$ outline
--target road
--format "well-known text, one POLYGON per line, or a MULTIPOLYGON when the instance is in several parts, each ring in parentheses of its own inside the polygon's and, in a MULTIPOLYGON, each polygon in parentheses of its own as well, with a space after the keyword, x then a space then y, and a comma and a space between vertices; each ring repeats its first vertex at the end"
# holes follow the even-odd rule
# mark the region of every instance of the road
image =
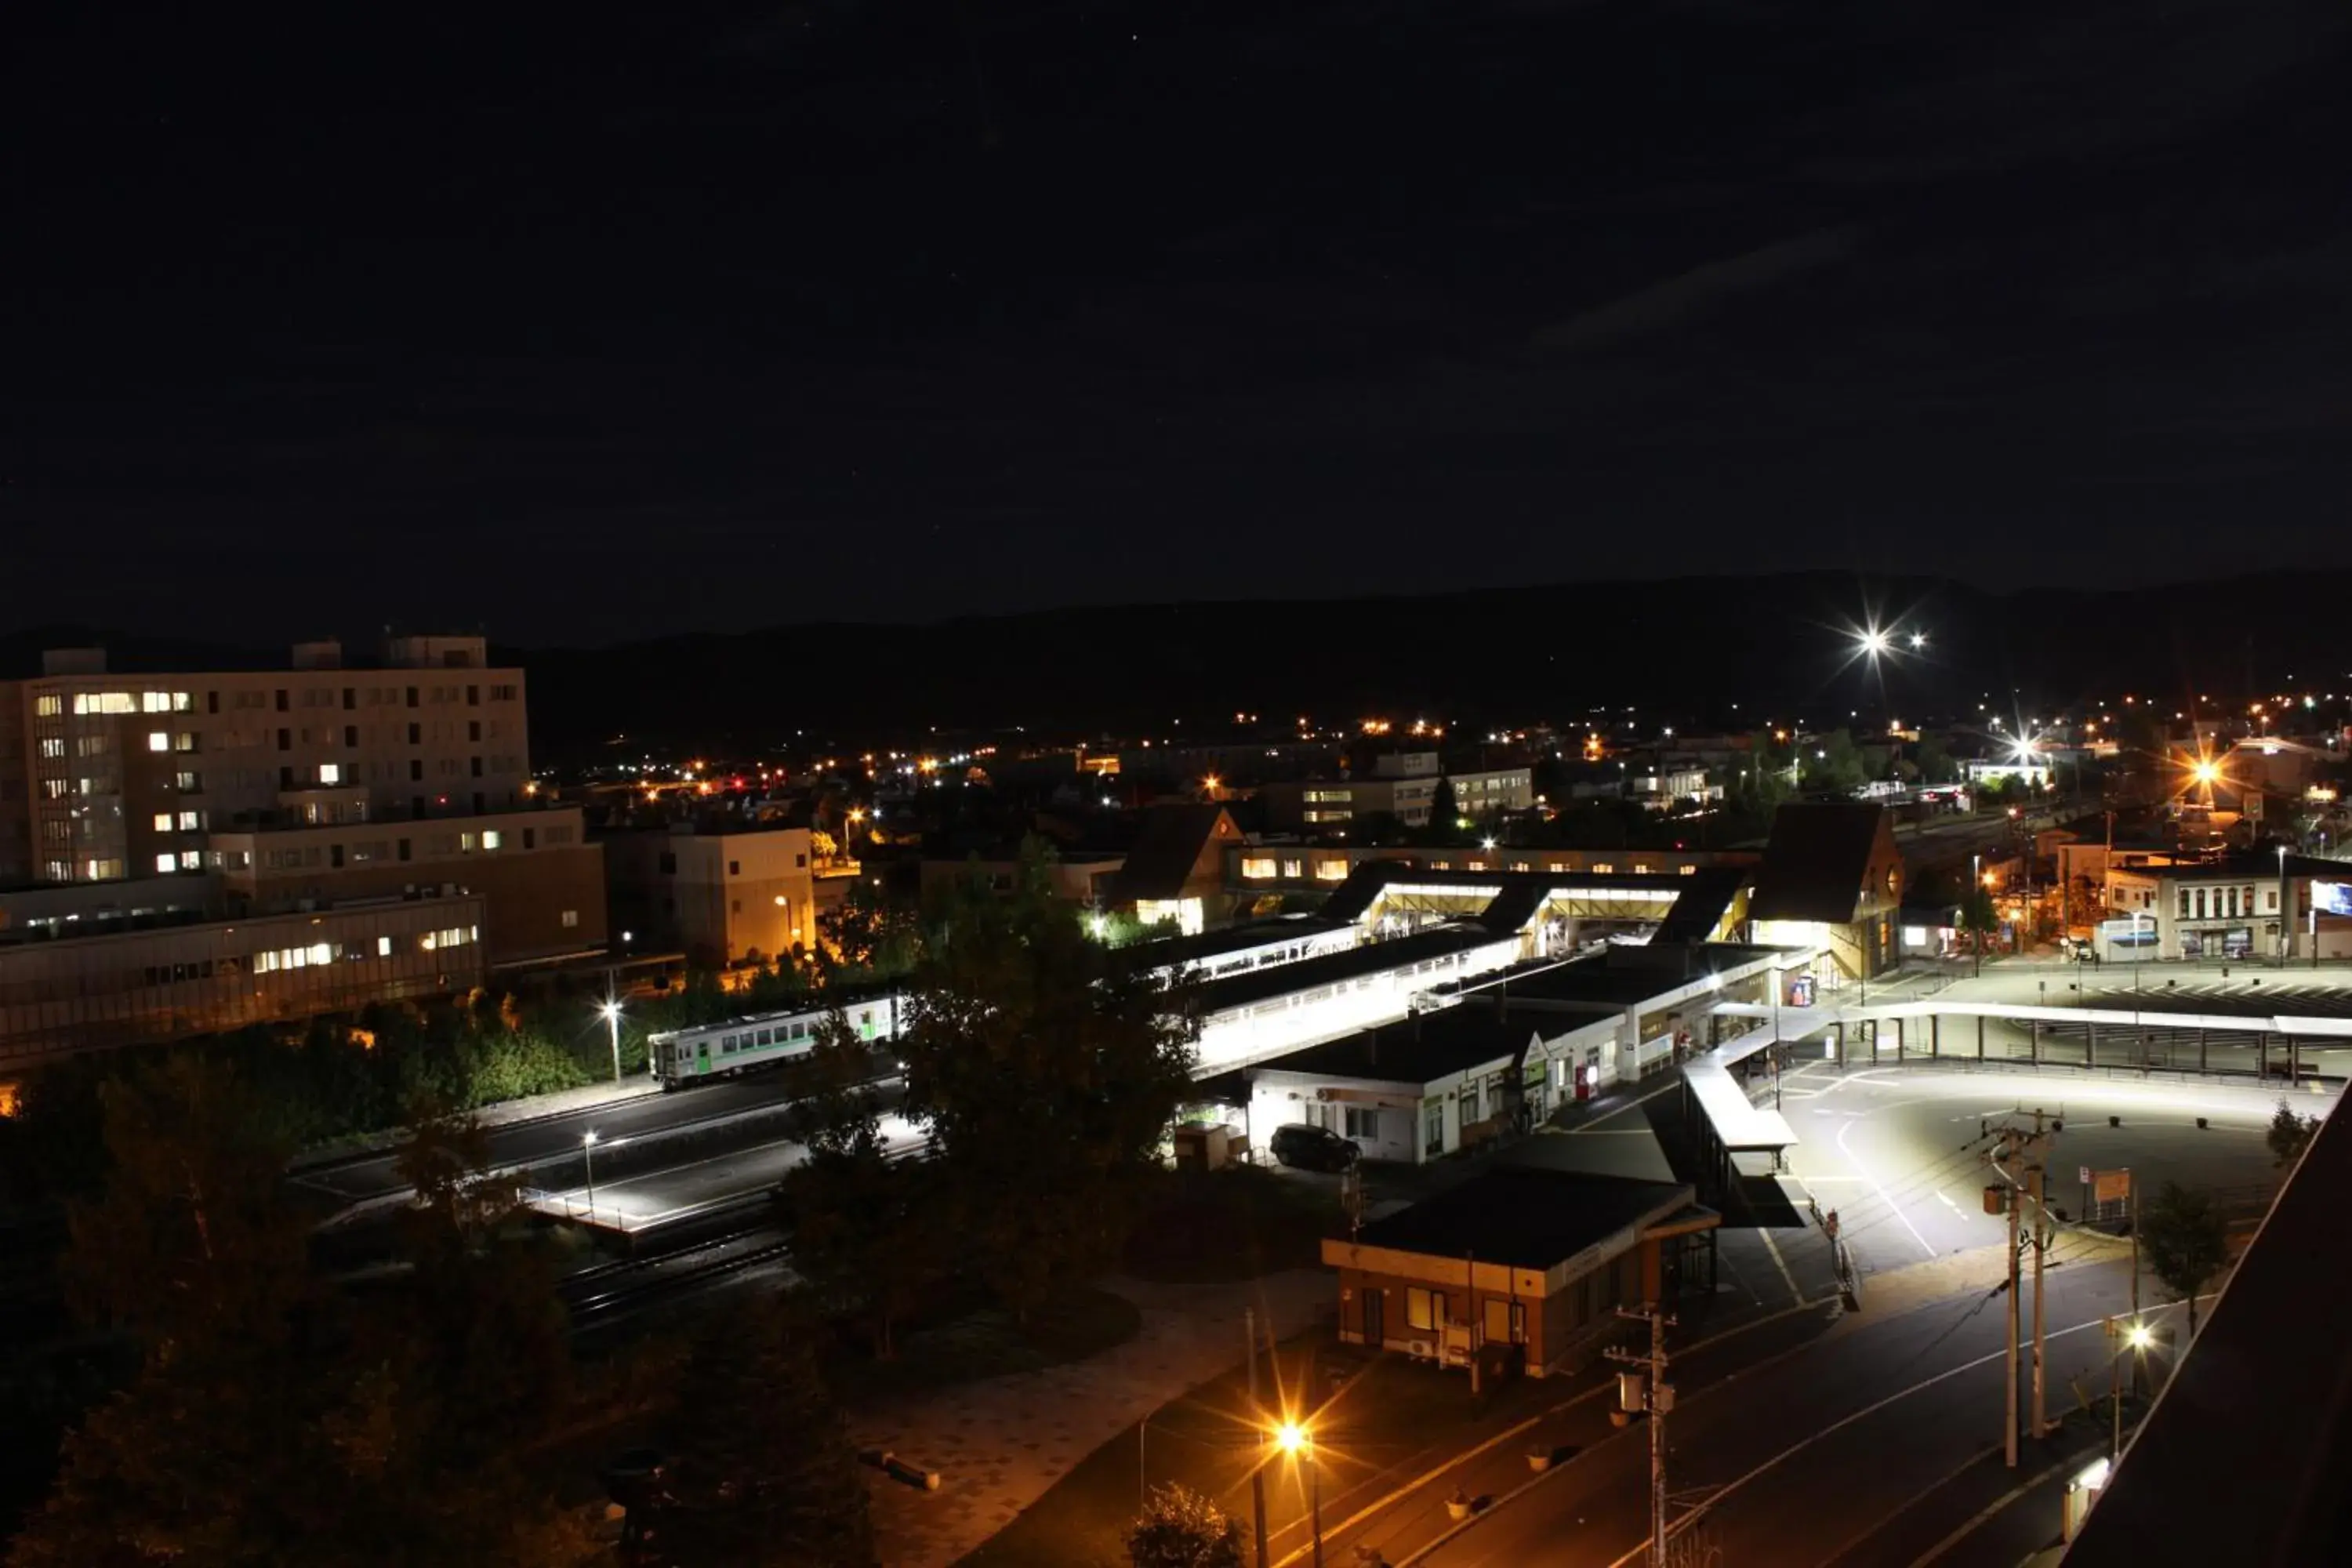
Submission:
MULTIPOLYGON (((1790 1178, 1825 1211, 1840 1211, 1843 1235, 1866 1272, 1888 1269, 2000 1242, 2006 1237, 2006 1220, 1983 1213, 1982 1189, 1997 1178, 1984 1162, 1979 1134, 1985 1122, 2043 1109, 2065 1122, 2051 1158, 2050 1202, 2071 1214, 2082 1214, 2079 1170, 2132 1168, 2148 1186, 2171 1179, 2195 1188, 2237 1192, 2267 1187, 2277 1175, 2263 1134, 2274 1110, 2277 1091, 2226 1083, 2118 1081, 1877 1068, 1838 1076, 1822 1063, 1791 1073, 1782 1086, 1782 1107, 1801 1142, 1790 1156, 1790 1178)), ((2314 1097, 2313 1110, 2331 1108, 2333 1099, 2314 1097)))
MULTIPOLYGON (((1671 1485, 1685 1505, 1709 1499, 1705 1541, 1728 1563, 1819 1564, 2011 1563, 2056 1533, 2059 1496, 2080 1455, 2103 1448, 2105 1412, 2081 1413, 2072 1378, 2095 1398, 2108 1385, 2104 1318, 2129 1303, 2128 1270, 2117 1244, 2088 1234, 2063 1233, 2049 1254, 2050 1406, 2079 1414, 2012 1473, 2000 1460, 2002 1297, 1986 1287, 1998 1278, 2006 1223, 1982 1213, 1981 1121, 2042 1106, 2065 1121, 2052 1156, 2053 1205, 2078 1205, 2077 1168, 2130 1166, 2142 1182, 2262 1192, 2275 1176, 2261 1132, 2273 1100, 2250 1085, 2087 1081, 1873 1068, 1841 1077, 1817 1066, 1790 1075, 1783 1105, 1804 1141, 1794 1152, 1794 1184, 1836 1210, 1864 1273, 1862 1312, 1847 1317, 1823 1300, 1759 1318, 1675 1357, 1671 1485)), ((1389 1563, 1616 1563, 1646 1538, 1647 1432, 1608 1426, 1609 1385, 1591 1374, 1559 1389, 1559 1408, 1494 1451, 1384 1504, 1354 1494, 1342 1461, 1335 1462, 1326 1560, 1345 1562, 1358 1544, 1378 1549, 1389 1563), (1443 1504, 1455 1484, 1487 1502, 1475 1524, 1457 1532, 1443 1504), (1574 1451, 1556 1471, 1537 1478, 1523 1457, 1530 1446, 1574 1451)), ((1795 1251, 1815 1234, 1784 1232, 1775 1257, 1787 1256, 1806 1295, 1818 1277, 1795 1251)), ((1757 1307, 1769 1310, 1778 1266, 1758 1268, 1757 1307)), ((1304 1544, 1294 1529, 1277 1542, 1278 1552, 1304 1544)), ((1344 1433, 1344 1407, 1328 1417, 1344 1433)))
MULTIPOLYGON (((2049 1442, 2033 1445, 2014 1478, 1996 1455, 2002 1423, 2003 1322, 1999 1302, 1979 1296, 1822 1336, 1726 1378, 1698 1357, 1675 1373, 1682 1398, 1668 1422, 1670 1488, 1677 1518, 1705 1501, 1701 1539, 1726 1562, 1761 1565, 1909 1565, 1984 1510, 1987 1480, 2006 1490, 2058 1461, 2104 1451, 2100 1413, 2083 1414, 2049 1442)), ((1611 1435, 1582 1410, 1560 1422, 1559 1440, 1592 1442, 1554 1475, 1528 1482, 1522 1494, 1421 1558, 1390 1549, 1388 1558, 1462 1568, 1538 1561, 1607 1568, 1639 1552, 1648 1535, 1648 1433, 1639 1425, 1611 1435)), ((2095 1395, 2108 1386, 2108 1344, 2101 1324, 2126 1296, 2122 1268, 2085 1264, 2051 1275, 2049 1388, 2053 1411, 2079 1408, 2072 1380, 2095 1395)), ((2047 1489, 2017 1499, 1954 1543, 1936 1561, 1954 1565, 2014 1563, 2021 1551, 2055 1538, 2059 1523, 2047 1489)))

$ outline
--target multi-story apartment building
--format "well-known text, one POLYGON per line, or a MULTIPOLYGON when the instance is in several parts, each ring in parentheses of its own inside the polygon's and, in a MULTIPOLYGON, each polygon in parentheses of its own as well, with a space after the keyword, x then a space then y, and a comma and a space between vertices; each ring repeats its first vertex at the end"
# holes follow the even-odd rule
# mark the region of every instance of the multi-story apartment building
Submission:
POLYGON ((678 823, 659 828, 623 830, 607 836, 601 845, 609 859, 614 922, 635 933, 639 950, 676 946, 699 965, 782 958, 815 944, 815 875, 808 829, 750 825, 678 823))
POLYGON ((42 676, 0 684, 0 755, 21 787, 0 804, 25 826, 12 850, 0 847, 0 874, 20 860, 23 879, 39 883, 96 882, 205 869, 207 834, 247 821, 278 818, 318 824, 498 812, 521 805, 529 771, 522 671, 488 668, 481 637, 388 638, 381 668, 345 668, 338 643, 299 644, 290 670, 138 676, 110 672, 100 649, 60 650, 46 656, 42 676))
POLYGON ((0 683, 0 941, 115 931, 165 917, 245 921, 389 898, 479 897, 482 954, 490 965, 601 950, 606 935, 602 849, 587 842, 578 809, 539 809, 531 795, 523 672, 490 665, 480 636, 388 637, 378 664, 348 668, 334 641, 297 645, 289 669, 133 675, 110 670, 100 649, 51 651, 38 677, 0 683), (55 896, 80 889, 92 897, 51 910, 55 896))

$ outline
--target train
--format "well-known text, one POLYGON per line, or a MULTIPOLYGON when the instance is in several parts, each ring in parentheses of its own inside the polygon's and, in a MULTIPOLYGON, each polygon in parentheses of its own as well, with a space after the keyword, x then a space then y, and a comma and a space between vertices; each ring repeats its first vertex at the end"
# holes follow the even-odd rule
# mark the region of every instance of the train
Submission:
POLYGON ((803 1010, 758 1014, 688 1029, 658 1032, 648 1037, 649 1071, 659 1080, 665 1091, 779 1065, 814 1050, 826 1021, 837 1009, 859 1041, 873 1046, 898 1038, 909 1021, 906 996, 898 991, 890 991, 829 1002, 803 1010))

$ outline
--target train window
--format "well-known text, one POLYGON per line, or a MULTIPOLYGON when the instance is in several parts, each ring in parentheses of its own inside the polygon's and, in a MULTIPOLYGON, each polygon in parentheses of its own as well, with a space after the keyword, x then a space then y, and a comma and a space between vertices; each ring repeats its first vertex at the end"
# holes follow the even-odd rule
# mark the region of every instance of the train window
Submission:
POLYGON ((791 1026, 791 1038, 795 1039, 804 1038, 806 1033, 807 1026, 803 1023, 796 1022, 791 1026))
POLYGON ((758 1031, 756 1043, 761 1046, 767 1046, 772 1043, 772 1030, 768 1028, 763 1028, 758 1031))

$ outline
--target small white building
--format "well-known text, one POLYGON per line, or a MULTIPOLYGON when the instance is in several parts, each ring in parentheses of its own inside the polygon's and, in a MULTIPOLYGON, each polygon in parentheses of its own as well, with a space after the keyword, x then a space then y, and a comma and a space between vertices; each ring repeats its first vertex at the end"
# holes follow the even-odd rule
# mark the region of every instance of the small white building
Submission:
POLYGON ((1539 1016, 1476 1005, 1455 1005, 1310 1046, 1250 1069, 1249 1134, 1253 1146, 1263 1152, 1278 1126, 1301 1122, 1328 1128, 1357 1142, 1368 1159, 1412 1164, 1438 1159, 1496 1135, 1520 1121, 1540 1121, 1565 1099, 1591 1094, 1613 1079, 1620 1019, 1556 1014, 1539 1016))

